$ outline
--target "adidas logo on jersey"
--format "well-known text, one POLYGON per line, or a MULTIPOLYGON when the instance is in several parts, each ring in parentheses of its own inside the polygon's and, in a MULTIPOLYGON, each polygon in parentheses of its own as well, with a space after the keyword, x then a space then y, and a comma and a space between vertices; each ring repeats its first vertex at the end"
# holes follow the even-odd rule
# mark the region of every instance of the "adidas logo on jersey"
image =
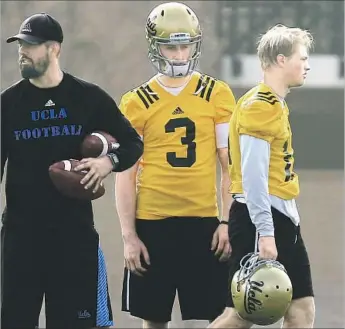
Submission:
POLYGON ((179 107, 177 107, 172 113, 173 115, 184 114, 184 111, 179 107))
POLYGON ((50 101, 49 99, 45 105, 46 106, 55 106, 55 104, 50 98, 50 101))

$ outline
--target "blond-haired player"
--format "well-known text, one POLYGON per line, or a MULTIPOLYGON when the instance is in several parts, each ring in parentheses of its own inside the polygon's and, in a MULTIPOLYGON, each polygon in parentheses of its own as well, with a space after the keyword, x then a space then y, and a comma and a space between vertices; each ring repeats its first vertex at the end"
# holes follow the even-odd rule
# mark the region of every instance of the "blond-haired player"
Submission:
POLYGON ((183 320, 194 319, 212 320, 222 312, 226 304, 228 271, 226 261, 230 251, 227 220, 231 197, 228 193, 229 184, 228 161, 228 138, 229 120, 235 104, 233 93, 225 83, 196 70, 201 51, 202 34, 198 19, 192 9, 181 3, 164 3, 153 9, 147 20, 146 34, 149 45, 149 59, 159 73, 142 85, 127 93, 122 98, 120 108, 143 138, 144 152, 139 171, 138 190, 136 194, 136 180, 137 168, 122 173, 117 176, 116 187, 117 206, 122 228, 126 266, 124 281, 122 309, 144 320, 144 327, 163 328, 170 320, 173 303, 177 291, 183 320), (216 183, 216 170, 217 156, 221 165, 223 197, 221 223, 218 218, 216 183))
MULTIPOLYGON (((307 252, 300 232, 300 220, 295 200, 299 193, 298 177, 294 170, 294 155, 292 145, 292 136, 289 121, 289 111, 285 98, 291 88, 302 86, 309 70, 308 55, 313 43, 313 39, 309 32, 298 28, 290 28, 279 24, 269 30, 260 38, 257 49, 263 72, 263 81, 244 95, 239 101, 230 122, 230 153, 232 164, 230 165, 231 193, 235 200, 231 207, 229 218, 229 233, 232 252, 230 259, 230 281, 239 267, 241 258, 254 250, 257 239, 260 259, 278 259, 285 267, 293 286, 293 299, 284 318, 283 328, 309 328, 313 326, 315 310, 310 266, 307 252)), ((249 328, 252 324, 240 318, 235 311, 230 291, 227 307, 222 315, 211 324, 210 328, 249 328)), ((255 297, 258 306, 266 296, 257 291, 255 297)))

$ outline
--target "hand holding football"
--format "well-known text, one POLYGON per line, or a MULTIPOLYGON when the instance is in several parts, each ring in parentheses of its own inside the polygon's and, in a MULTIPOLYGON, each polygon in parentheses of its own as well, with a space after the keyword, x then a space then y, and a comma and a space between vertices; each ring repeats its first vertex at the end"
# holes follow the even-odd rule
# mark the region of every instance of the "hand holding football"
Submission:
POLYGON ((80 182, 87 172, 83 171, 79 172, 73 170, 80 162, 76 160, 64 160, 59 162, 55 163, 49 167, 49 174, 54 186, 58 189, 60 193, 69 197, 78 199, 83 200, 92 200, 97 199, 104 195, 105 189, 103 185, 100 185, 99 189, 94 193, 93 193, 92 189, 85 189, 84 186, 80 182))

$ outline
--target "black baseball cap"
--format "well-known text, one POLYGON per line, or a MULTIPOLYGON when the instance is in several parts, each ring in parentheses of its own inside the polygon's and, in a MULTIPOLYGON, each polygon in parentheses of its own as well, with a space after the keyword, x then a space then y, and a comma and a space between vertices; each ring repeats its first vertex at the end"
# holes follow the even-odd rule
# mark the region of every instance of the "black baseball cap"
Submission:
POLYGON ((7 39, 7 44, 18 40, 22 40, 28 43, 33 44, 40 44, 47 41, 56 41, 62 44, 63 38, 63 32, 61 26, 58 21, 49 15, 45 13, 38 13, 40 14, 35 14, 27 18, 21 25, 18 34, 11 37, 7 39))

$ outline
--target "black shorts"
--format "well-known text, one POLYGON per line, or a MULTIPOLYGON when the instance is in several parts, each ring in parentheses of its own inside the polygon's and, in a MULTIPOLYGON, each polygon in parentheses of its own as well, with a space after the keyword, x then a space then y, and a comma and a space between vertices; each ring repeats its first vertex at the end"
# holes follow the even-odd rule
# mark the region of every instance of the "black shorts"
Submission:
POLYGON ((136 227, 138 235, 148 249, 151 264, 142 278, 125 269, 123 284, 122 301, 122 310, 142 319, 155 322, 167 322, 171 320, 172 308, 177 290, 183 320, 195 319, 200 320, 212 320, 222 313, 226 305, 227 295, 228 269, 227 264, 218 260, 211 249, 211 243, 213 235, 219 224, 218 218, 202 218, 190 217, 184 218, 174 217, 161 220, 136 220, 136 227))
POLYGON ((36 328, 38 321, 44 294, 45 296, 46 322, 47 328, 90 328, 98 326, 112 326, 112 314, 108 292, 106 267, 103 254, 99 246, 99 236, 95 229, 91 227, 71 230, 67 228, 56 230, 42 230, 11 228, 3 226, 1 232, 2 243, 1 248, 2 263, 1 290, 1 327, 8 329, 36 328))
MULTIPOLYGON (((274 208, 272 208, 272 212, 275 231, 275 238, 278 254, 277 260, 284 265, 292 283, 293 289, 293 299, 310 296, 314 295, 313 291, 310 264, 306 248, 302 239, 300 227, 293 224, 289 218, 274 208)), ((230 268, 229 273, 229 281, 231 282, 234 274, 239 268, 242 257, 249 253, 254 252, 255 244, 256 231, 255 227, 251 221, 246 204, 235 201, 231 205, 229 220, 229 231, 230 241, 232 248, 232 252, 229 263, 230 268)), ((229 296, 227 304, 228 307, 234 307, 231 291, 231 286, 229 283, 229 296)))

